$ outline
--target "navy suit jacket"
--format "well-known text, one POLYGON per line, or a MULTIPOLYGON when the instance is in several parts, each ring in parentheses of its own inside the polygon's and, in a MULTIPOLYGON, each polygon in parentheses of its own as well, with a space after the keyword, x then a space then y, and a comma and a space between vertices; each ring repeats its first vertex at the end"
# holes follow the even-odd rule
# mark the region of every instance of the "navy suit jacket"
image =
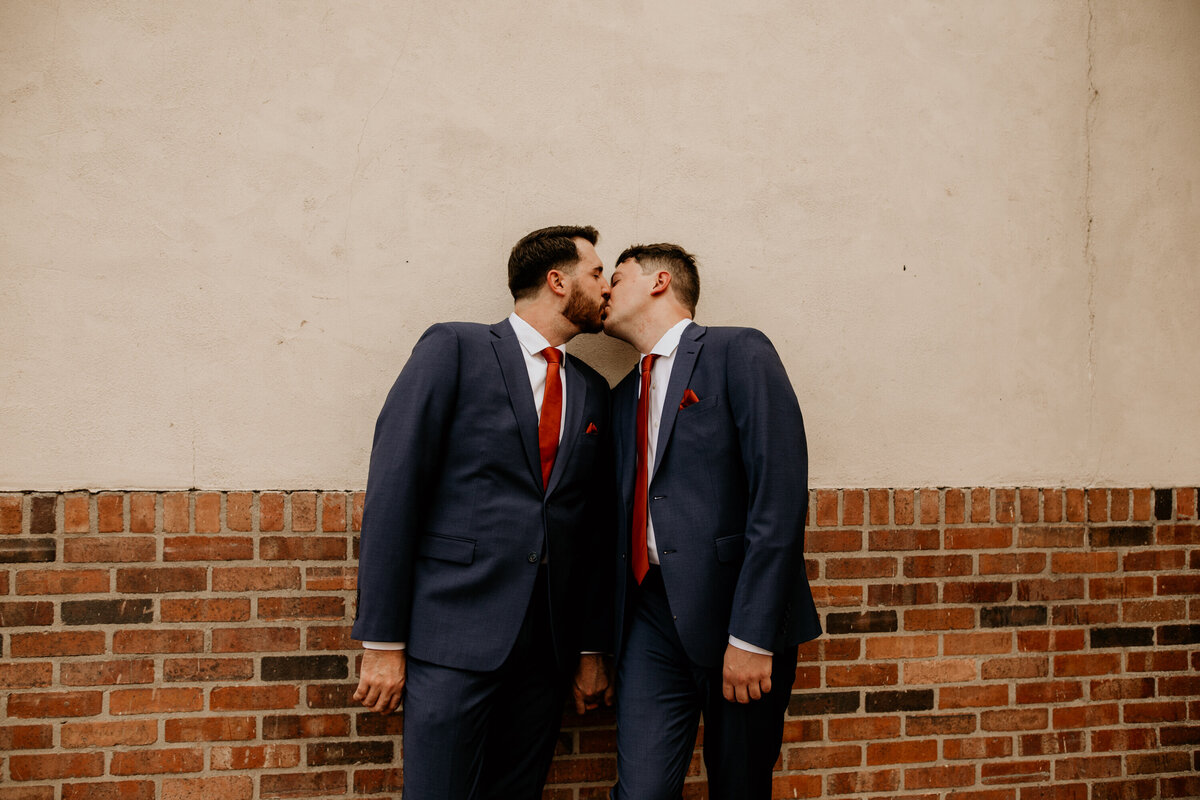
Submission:
POLYGON ((565 360, 566 398, 564 429, 548 487, 543 490, 537 436, 538 421, 527 370, 515 333, 507 320, 494 325, 447 323, 434 325, 421 337, 384 403, 375 430, 362 523, 356 617, 351 636, 357 640, 406 642, 411 656, 444 666, 481 671, 498 669, 512 648, 528 607, 540 562, 547 556, 552 630, 560 665, 571 665, 581 650, 611 651, 611 611, 601 598, 611 595, 612 480, 608 384, 598 373, 571 355, 565 360))
MULTIPOLYGON (((690 659, 701 666, 720 667, 730 635, 777 653, 820 635, 821 627, 806 575, 803 551, 808 492, 806 440, 799 405, 780 359, 765 334, 749 328, 702 327, 692 323, 682 335, 666 393, 649 487, 649 502, 666 590, 679 637, 690 659), (688 388, 698 399, 681 409, 688 388)), ((636 463, 635 430, 639 378, 637 367, 613 390, 614 447, 620 500, 617 571, 617 648, 634 584, 628 558, 636 463)))

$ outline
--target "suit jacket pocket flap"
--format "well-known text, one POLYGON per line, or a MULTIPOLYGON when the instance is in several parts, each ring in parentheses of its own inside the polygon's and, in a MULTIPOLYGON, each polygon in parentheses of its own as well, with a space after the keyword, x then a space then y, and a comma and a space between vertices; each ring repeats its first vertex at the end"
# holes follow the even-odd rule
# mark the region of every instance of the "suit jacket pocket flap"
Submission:
POLYGON ((743 536, 739 534, 718 538, 714 540, 718 562, 732 562, 741 559, 744 553, 744 549, 743 536))
POLYGON ((476 542, 472 540, 431 534, 427 534, 419 541, 418 550, 420 556, 461 564, 469 564, 473 561, 476 542))

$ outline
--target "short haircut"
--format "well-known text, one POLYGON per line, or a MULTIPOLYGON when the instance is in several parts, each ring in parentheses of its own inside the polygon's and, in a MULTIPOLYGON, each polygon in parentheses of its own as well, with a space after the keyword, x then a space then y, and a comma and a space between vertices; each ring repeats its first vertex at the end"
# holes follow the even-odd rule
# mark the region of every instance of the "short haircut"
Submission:
POLYGON ((514 300, 529 298, 538 292, 550 270, 568 265, 574 266, 580 258, 574 238, 582 238, 594 246, 598 239, 598 232, 592 226, 553 226, 534 231, 523 237, 512 249, 508 264, 508 285, 514 300))
POLYGON ((618 265, 631 258, 637 261, 644 274, 654 268, 665 268, 671 275, 671 286, 677 298, 694 316, 700 293, 700 283, 695 257, 676 244, 663 243, 644 245, 635 245, 628 248, 621 253, 617 260, 618 265))

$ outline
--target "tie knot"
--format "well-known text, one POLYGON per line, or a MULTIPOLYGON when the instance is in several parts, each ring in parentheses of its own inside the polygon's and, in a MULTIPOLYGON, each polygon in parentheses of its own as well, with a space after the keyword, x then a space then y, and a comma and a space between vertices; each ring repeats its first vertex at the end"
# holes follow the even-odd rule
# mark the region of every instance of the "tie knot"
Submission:
POLYGON ((658 357, 657 354, 648 354, 641 359, 641 372, 644 374, 650 372, 654 361, 658 357))
POLYGON ((561 364, 562 360, 562 352, 554 347, 547 347, 541 351, 541 354, 548 363, 561 364))

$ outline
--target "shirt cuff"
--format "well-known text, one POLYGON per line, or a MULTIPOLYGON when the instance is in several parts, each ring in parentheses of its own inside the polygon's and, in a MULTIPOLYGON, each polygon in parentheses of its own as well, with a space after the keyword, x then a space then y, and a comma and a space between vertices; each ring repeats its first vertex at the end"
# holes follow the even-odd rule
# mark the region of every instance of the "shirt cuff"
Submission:
POLYGON ((385 642, 363 641, 362 644, 364 649, 381 650, 406 650, 406 642, 385 642))
POLYGON ((757 654, 772 656, 773 652, 743 641, 731 635, 728 639, 729 644, 739 649, 757 654))

